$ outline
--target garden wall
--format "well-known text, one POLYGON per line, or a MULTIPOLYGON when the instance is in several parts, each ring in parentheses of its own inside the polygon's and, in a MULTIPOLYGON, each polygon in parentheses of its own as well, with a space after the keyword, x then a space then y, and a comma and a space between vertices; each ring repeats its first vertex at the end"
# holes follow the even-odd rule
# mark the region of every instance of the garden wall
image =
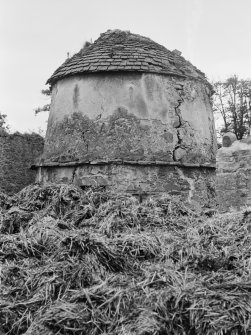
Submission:
POLYGON ((220 211, 225 211, 231 208, 239 209, 246 205, 251 205, 251 137, 238 141, 230 134, 232 136, 226 135, 223 139, 223 147, 218 150, 217 155, 217 169, 216 186, 218 203, 220 211))
POLYGON ((13 194, 19 191, 24 187, 35 181, 36 172, 30 169, 30 167, 34 162, 35 159, 42 154, 43 150, 44 143, 44 139, 40 135, 36 134, 24 134, 16 133, 12 134, 2 133, 0 136, 0 191, 10 194, 13 194))

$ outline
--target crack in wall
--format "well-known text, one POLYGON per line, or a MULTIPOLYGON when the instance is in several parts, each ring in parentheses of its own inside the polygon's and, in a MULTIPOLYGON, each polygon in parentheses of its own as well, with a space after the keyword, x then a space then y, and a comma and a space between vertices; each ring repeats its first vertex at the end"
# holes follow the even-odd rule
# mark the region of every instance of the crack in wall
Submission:
POLYGON ((181 95, 183 91, 183 88, 181 92, 179 91, 181 90, 176 89, 177 93, 178 93, 180 98, 178 100, 178 105, 174 108, 175 112, 175 114, 178 118, 178 125, 173 127, 176 128, 176 132, 178 140, 177 144, 176 144, 174 149, 173 152, 173 161, 177 161, 176 156, 176 150, 180 148, 182 143, 182 139, 180 136, 180 128, 182 127, 183 123, 183 122, 180 109, 181 104, 185 101, 184 100, 181 95))
POLYGON ((85 136, 85 132, 82 132, 81 138, 82 137, 84 144, 85 142, 86 148, 87 154, 89 150, 89 145, 88 141, 85 136))
POLYGON ((182 88, 178 87, 180 88, 176 88, 176 90, 179 96, 179 98, 176 103, 178 103, 176 107, 174 107, 175 113, 178 119, 178 124, 174 125, 174 128, 176 128, 176 133, 178 141, 176 143, 172 153, 174 163, 175 162, 180 161, 180 160, 184 154, 188 154, 192 149, 192 147, 186 143, 184 142, 184 138, 182 138, 181 133, 182 135, 181 130, 186 130, 187 133, 189 133, 188 129, 192 130, 195 134, 196 130, 191 127, 190 123, 182 118, 180 107, 184 100, 182 96, 184 94, 183 87, 182 88), (177 149, 181 149, 181 153, 177 154, 177 149), (186 152, 187 153, 182 154, 182 150, 186 152))
POLYGON ((77 167, 74 167, 73 170, 71 183, 72 182, 73 184, 76 174, 77 167))

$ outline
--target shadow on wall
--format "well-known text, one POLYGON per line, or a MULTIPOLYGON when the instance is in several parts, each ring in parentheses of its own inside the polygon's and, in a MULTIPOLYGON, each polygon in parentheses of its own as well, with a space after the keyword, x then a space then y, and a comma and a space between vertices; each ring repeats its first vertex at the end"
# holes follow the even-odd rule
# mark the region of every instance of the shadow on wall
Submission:
POLYGON ((13 194, 19 191, 24 187, 34 182, 35 180, 36 172, 30 169, 36 158, 42 154, 44 145, 44 139, 39 135, 34 133, 30 134, 24 134, 16 133, 12 134, 4 133, 0 133, 0 191, 4 192, 8 194, 13 194))
POLYGON ((251 197, 251 136, 241 140, 237 140, 235 134, 229 132, 224 135, 221 148, 217 151, 217 169, 216 184, 217 198, 219 205, 219 209, 222 211, 226 211, 232 208, 239 210, 242 207, 246 205, 250 205, 251 197))

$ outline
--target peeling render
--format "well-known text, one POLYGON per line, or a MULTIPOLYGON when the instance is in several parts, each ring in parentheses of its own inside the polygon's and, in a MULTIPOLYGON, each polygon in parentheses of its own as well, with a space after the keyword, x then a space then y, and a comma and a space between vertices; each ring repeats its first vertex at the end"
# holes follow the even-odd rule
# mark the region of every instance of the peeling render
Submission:
POLYGON ((186 200, 190 203, 191 203, 194 195, 195 190, 196 192, 195 185, 195 180, 192 178, 187 177, 185 176, 183 171, 182 168, 176 167, 177 170, 179 174, 180 178, 187 181, 189 185, 189 190, 188 195, 186 200))
POLYGON ((39 181, 70 181, 80 186, 100 185, 114 189, 119 189, 136 194, 154 194, 166 192, 173 194, 181 195, 189 201, 195 201, 202 202, 213 197, 209 191, 214 178, 214 174, 216 146, 214 125, 209 93, 205 82, 182 78, 152 74, 129 73, 97 74, 78 75, 58 81, 53 87, 51 109, 46 137, 44 153, 38 165, 42 166, 42 174, 39 181))
POLYGON ((160 161, 169 162, 178 161, 182 163, 209 164, 215 164, 215 147, 214 130, 210 132, 213 121, 211 108, 204 83, 187 80, 178 80, 173 77, 163 76, 152 74, 135 74, 93 75, 82 77, 67 78, 54 85, 57 93, 53 95, 51 114, 50 115, 43 158, 45 162, 84 161, 89 162, 97 160, 111 161, 115 160, 142 161, 160 161), (65 101, 67 96, 75 98, 65 101), (207 105, 203 101, 207 99, 207 105))

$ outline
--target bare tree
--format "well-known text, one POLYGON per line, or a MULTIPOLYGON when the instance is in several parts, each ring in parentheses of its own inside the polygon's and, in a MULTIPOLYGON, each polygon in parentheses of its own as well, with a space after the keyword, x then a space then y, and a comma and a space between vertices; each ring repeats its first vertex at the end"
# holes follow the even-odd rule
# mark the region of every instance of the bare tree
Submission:
POLYGON ((222 118, 224 126, 220 131, 221 134, 230 131, 236 134, 237 139, 241 139, 247 134, 249 134, 249 130, 251 125, 251 80, 240 79, 235 75, 228 78, 224 81, 220 81, 213 83, 215 93, 213 97, 213 102, 214 112, 220 114, 222 118))

